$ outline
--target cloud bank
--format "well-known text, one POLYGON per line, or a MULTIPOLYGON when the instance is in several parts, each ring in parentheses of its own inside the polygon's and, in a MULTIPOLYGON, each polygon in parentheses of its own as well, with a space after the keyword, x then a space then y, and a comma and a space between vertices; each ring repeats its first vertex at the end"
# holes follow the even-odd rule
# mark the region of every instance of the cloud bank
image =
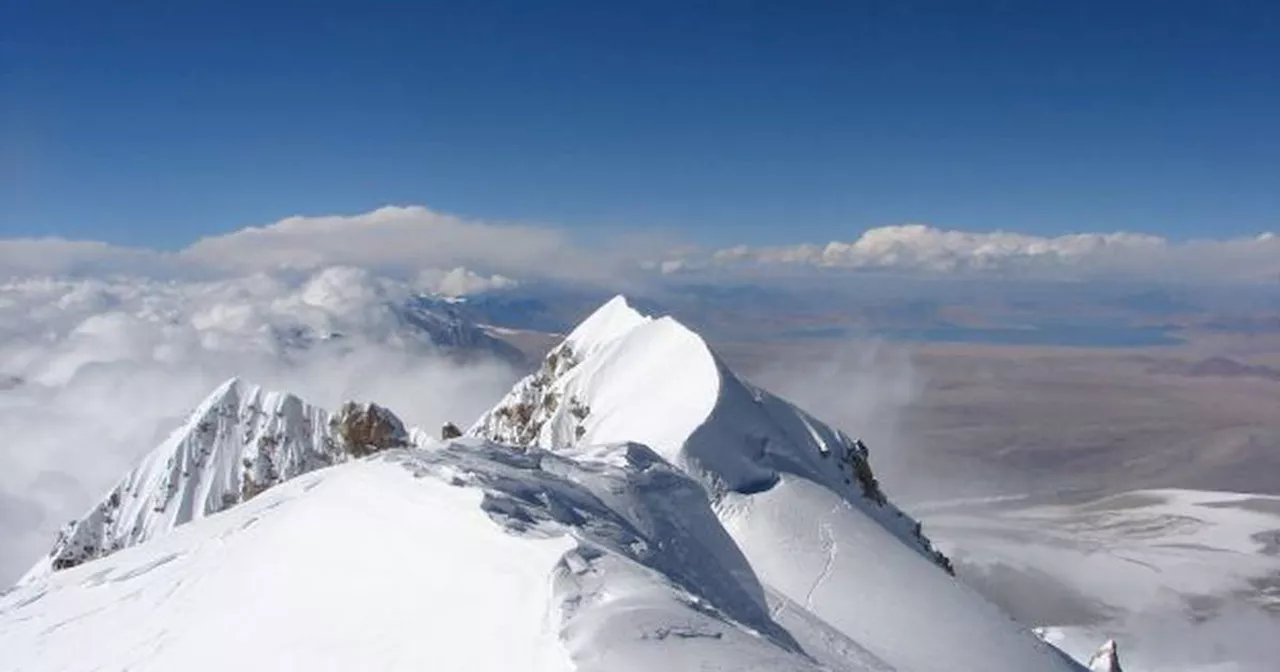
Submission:
POLYGON ((74 241, 55 238, 0 240, 0 278, 44 276, 124 274, 158 278, 203 279, 237 277, 252 274, 302 274, 333 266, 357 267, 400 279, 423 277, 452 295, 510 286, 518 279, 530 277, 570 281, 615 282, 636 266, 627 257, 637 252, 634 240, 614 247, 586 244, 558 227, 484 222, 438 213, 423 207, 387 207, 351 216, 290 217, 268 225, 248 227, 225 235, 207 237, 177 251, 122 247, 94 241, 74 241))
MULTIPOLYGON (((800 268, 816 273, 858 271, 951 276, 957 274, 1075 278, 1112 276, 1221 282, 1275 282, 1280 275, 1280 237, 1272 235, 1221 241, 1176 242, 1145 235, 1093 233, 1047 238, 1000 232, 968 233, 912 225, 872 229, 852 242, 760 248, 740 246, 710 252, 646 236, 629 236, 592 244, 562 228, 477 221, 414 207, 387 207, 351 216, 297 217, 200 240, 183 249, 166 251, 51 238, 0 240, 0 435, 0 539, 0 585, 15 576, 46 548, 56 528, 88 506, 214 386, 232 374, 298 394, 330 408, 349 398, 376 399, 401 413, 408 422, 430 428, 445 420, 465 423, 499 397, 519 373, 493 360, 462 365, 442 356, 406 325, 393 308, 420 291, 451 297, 502 291, 544 279, 629 291, 670 275, 800 268)), ((849 415, 883 446, 896 443, 894 423, 877 424, 911 399, 910 387, 878 384, 841 398, 850 408, 829 407, 835 397, 808 400, 831 416, 849 415)), ((901 362, 856 356, 855 379, 909 381, 901 362), (868 378, 864 370, 878 367, 893 371, 868 378)), ((784 393, 789 387, 787 371, 762 373, 784 393)))
POLYGON ((519 281, 497 274, 489 276, 481 275, 463 267, 457 267, 447 271, 439 269, 426 269, 418 274, 415 283, 422 291, 447 297, 459 297, 508 289, 520 285, 519 281))
POLYGON ((100 242, 53 239, 0 239, 0 277, 121 274, 174 278, 223 278, 254 274, 306 273, 333 266, 352 266, 404 279, 418 278, 424 287, 452 296, 510 287, 521 280, 538 279, 620 285, 673 274, 798 269, 819 272, 875 272, 937 276, 954 274, 1072 280, 1106 278, 1162 281, 1280 283, 1280 235, 1265 233, 1253 237, 1176 241, 1153 235, 1124 232, 1090 232, 1048 237, 1002 231, 968 232, 911 224, 872 228, 853 240, 760 247, 741 245, 709 250, 654 236, 622 233, 604 241, 554 226, 482 221, 444 214, 419 206, 390 206, 355 215, 299 216, 201 239, 177 252, 121 247, 100 242))
POLYGON ((963 232, 913 224, 870 229, 852 242, 833 241, 824 245, 806 244, 772 247, 753 247, 742 245, 717 250, 701 258, 690 256, 665 260, 659 267, 664 273, 713 268, 787 266, 825 270, 848 270, 941 275, 954 274, 1071 279, 1110 277, 1149 280, 1182 280, 1200 282, 1280 282, 1280 236, 1270 233, 1248 238, 1175 242, 1158 236, 1130 233, 1087 233, 1045 237, 1006 232, 963 232))
POLYGON ((59 526, 81 514, 216 386, 231 375, 293 394, 332 410, 348 399, 375 400, 395 410, 406 422, 433 431, 445 421, 467 424, 501 396, 521 373, 495 358, 472 358, 465 364, 443 355, 426 334, 401 320, 396 309, 416 288, 354 267, 331 267, 294 280, 259 273, 225 280, 183 281, 114 277, 45 279, 27 278, 0 283, 0 434, 0 565, 0 586, 9 584, 49 548, 59 526))
POLYGON ((608 250, 589 250, 560 228, 517 224, 498 224, 461 218, 414 206, 382 208, 354 216, 293 217, 262 227, 250 227, 226 235, 201 239, 179 253, 180 257, 204 267, 235 273, 311 270, 336 265, 356 266, 396 275, 412 275, 424 268, 452 269, 460 266, 518 277, 531 274, 565 279, 606 279, 616 272, 620 260, 608 250))

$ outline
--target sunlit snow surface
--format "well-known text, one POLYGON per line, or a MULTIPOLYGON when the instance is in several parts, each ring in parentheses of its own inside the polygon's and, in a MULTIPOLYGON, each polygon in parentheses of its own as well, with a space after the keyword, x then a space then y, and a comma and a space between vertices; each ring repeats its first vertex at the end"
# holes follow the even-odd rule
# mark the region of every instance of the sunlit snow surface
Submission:
MULTIPOLYGON (((397 451, 301 476, 225 513, 193 522, 148 543, 36 581, 0 597, 0 645, 6 670, 206 670, 249 669, 654 670, 820 670, 786 630, 771 622, 763 590, 710 510, 700 487, 640 446, 613 446, 574 462, 535 452, 523 454, 473 441, 422 451, 397 451)), ((872 669, 850 662, 830 669, 872 669)))
POLYGON ((61 532, 53 550, 38 561, 22 581, 47 573, 57 567, 79 563, 161 535, 178 526, 240 503, 255 481, 264 483, 260 488, 333 463, 344 457, 329 413, 308 404, 293 395, 267 391, 235 379, 225 383, 191 414, 188 420, 119 481, 106 498, 61 532))
POLYGON ((1232 493, 1166 489, 1136 491, 1075 505, 1045 505, 1016 500, 942 502, 916 508, 941 544, 957 561, 963 577, 984 589, 1024 622, 1045 625, 1048 638, 1077 657, 1087 657, 1107 636, 1119 639, 1121 659, 1125 670, 1272 670, 1280 655, 1280 497, 1232 493))
POLYGON ((543 448, 572 458, 581 446, 627 440, 641 441, 714 493, 716 513, 765 587, 775 596, 775 611, 790 614, 798 607, 806 613, 791 620, 801 628, 820 623, 841 635, 824 639, 822 645, 857 652, 858 664, 924 672, 1073 669, 1073 664, 936 565, 930 544, 889 500, 877 500, 852 470, 858 460, 852 439, 782 399, 742 381, 719 360, 700 336, 669 317, 653 319, 640 315, 620 297, 609 302, 574 330, 536 373, 517 384, 513 392, 473 426, 472 434, 543 448))
MULTIPOLYGON (((0 661, 6 671, 133 670, 582 670, 586 671, 747 670, 1078 672, 1081 668, 945 572, 928 541, 863 473, 855 441, 784 401, 739 379, 712 354, 702 339, 670 318, 647 319, 615 299, 567 339, 575 354, 548 362, 472 430, 514 437, 500 445, 476 436, 441 445, 411 431, 413 446, 306 472, 235 505, 78 567, 41 575, 0 597, 0 661)), ((237 440, 210 444, 239 455, 237 440)))

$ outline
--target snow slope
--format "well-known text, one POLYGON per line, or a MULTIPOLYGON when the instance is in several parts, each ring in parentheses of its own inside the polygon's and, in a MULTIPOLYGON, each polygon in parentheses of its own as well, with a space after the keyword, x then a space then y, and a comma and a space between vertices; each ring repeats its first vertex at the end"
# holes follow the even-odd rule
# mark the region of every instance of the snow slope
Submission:
POLYGON ((1031 569, 1057 579, 1074 591, 1098 601, 1096 612, 1100 617, 1172 606, 1194 612, 1197 597, 1245 596, 1258 607, 1280 611, 1280 592, 1264 585, 1266 579, 1280 574, 1280 497, 1220 492, 1169 489, 1135 491, 1075 505, 1018 506, 1014 503, 974 510, 961 505, 934 505, 928 515, 931 525, 947 540, 945 545, 973 571, 996 566, 1031 569))
POLYGON ((835 494, 810 480, 787 476, 773 489, 754 495, 730 495, 719 508, 722 521, 764 582, 877 656, 904 670, 1003 670, 1072 669, 1061 656, 974 591, 929 564, 878 523, 835 494))
POLYGON ((273 392, 233 379, 223 384, 192 412, 187 422, 151 452, 86 514, 62 528, 52 550, 28 572, 23 581, 96 558, 145 541, 185 523, 219 512, 246 500, 277 483, 344 460, 388 448, 408 445, 410 436, 392 413, 374 404, 347 404, 336 416, 308 404, 293 395, 273 392))
POLYGON ((669 461, 683 467, 716 493, 767 491, 786 473, 812 480, 840 494, 923 555, 945 566, 946 562, 919 533, 914 522, 886 500, 871 472, 867 455, 853 440, 785 401, 738 378, 718 360, 701 337, 670 317, 653 319, 634 311, 621 296, 612 299, 578 326, 545 360, 541 369, 518 383, 508 396, 478 420, 468 433, 506 443, 561 449, 583 444, 635 441, 653 447, 669 461))
POLYGON ((918 525, 889 502, 874 479, 864 447, 783 400, 740 380, 712 353, 703 339, 670 317, 655 319, 638 314, 619 296, 594 313, 549 354, 539 371, 517 384, 510 395, 471 428, 470 434, 574 456, 586 445, 631 440, 643 443, 699 481, 711 494, 717 514, 766 587, 891 668, 917 671, 1075 669, 1075 665, 942 570, 950 565, 920 532, 918 525))
POLYGON ((1272 670, 1280 645, 1259 643, 1277 641, 1280 625, 1280 497, 1235 493, 1165 489, 1134 491, 1074 505, 1042 505, 1011 499, 989 502, 940 502, 921 508, 937 540, 956 561, 961 575, 1026 623, 1044 626, 1052 641, 1083 660, 1107 637, 1120 642, 1125 670, 1272 670))
POLYGON ((66 529, 51 554, 0 599, 0 651, 7 670, 53 670, 400 669, 598 671, 699 670, 1081 672, 1082 668, 951 577, 949 563, 878 487, 865 446, 728 371, 698 336, 670 318, 642 317, 618 297, 592 316, 471 430, 472 436, 441 444, 405 427, 380 406, 349 404, 334 416, 291 397, 230 380, 87 515, 66 529))
POLYGON ((574 461, 535 451, 522 453, 472 440, 423 450, 396 450, 304 475, 224 513, 193 522, 157 539, 80 567, 44 576, 0 597, 0 647, 7 671, 100 670, 222 672, 229 669, 632 671, 651 670, 885 670, 848 661, 824 668, 803 652, 790 634, 770 620, 764 592, 733 542, 717 523, 701 487, 639 445, 600 447, 574 461))

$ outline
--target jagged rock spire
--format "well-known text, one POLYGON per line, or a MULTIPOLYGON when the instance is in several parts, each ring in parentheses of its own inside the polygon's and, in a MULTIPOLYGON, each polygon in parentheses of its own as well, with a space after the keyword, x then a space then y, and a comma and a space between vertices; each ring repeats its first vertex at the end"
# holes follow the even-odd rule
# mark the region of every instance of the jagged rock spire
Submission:
POLYGON ((1090 659, 1088 664, 1090 672, 1122 672, 1118 654, 1117 643, 1113 639, 1107 641, 1090 659))

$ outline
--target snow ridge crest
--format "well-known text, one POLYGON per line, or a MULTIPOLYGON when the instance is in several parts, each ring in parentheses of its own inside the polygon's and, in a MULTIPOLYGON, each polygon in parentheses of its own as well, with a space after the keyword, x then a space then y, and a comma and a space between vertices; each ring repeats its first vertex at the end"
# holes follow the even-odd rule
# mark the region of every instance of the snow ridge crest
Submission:
POLYGON ((467 434, 507 444, 564 452, 587 446, 631 441, 643 444, 697 478, 716 498, 727 493, 749 494, 770 489, 787 475, 813 481, 835 492, 891 531, 897 537, 949 572, 951 563, 922 535, 919 524, 890 503, 871 470, 867 446, 817 419, 788 402, 741 379, 722 362, 703 338, 670 316, 656 318, 640 314, 620 295, 603 305, 547 355, 539 369, 518 383, 505 399, 478 420, 467 434))
POLYGON ((385 449, 410 445, 410 435, 396 415, 375 404, 347 403, 334 415, 291 394, 269 391, 234 377, 223 383, 193 411, 185 423, 149 454, 82 517, 67 524, 59 533, 52 550, 25 575, 20 583, 134 546, 184 523, 214 514, 251 499, 276 484, 316 469, 385 449))

